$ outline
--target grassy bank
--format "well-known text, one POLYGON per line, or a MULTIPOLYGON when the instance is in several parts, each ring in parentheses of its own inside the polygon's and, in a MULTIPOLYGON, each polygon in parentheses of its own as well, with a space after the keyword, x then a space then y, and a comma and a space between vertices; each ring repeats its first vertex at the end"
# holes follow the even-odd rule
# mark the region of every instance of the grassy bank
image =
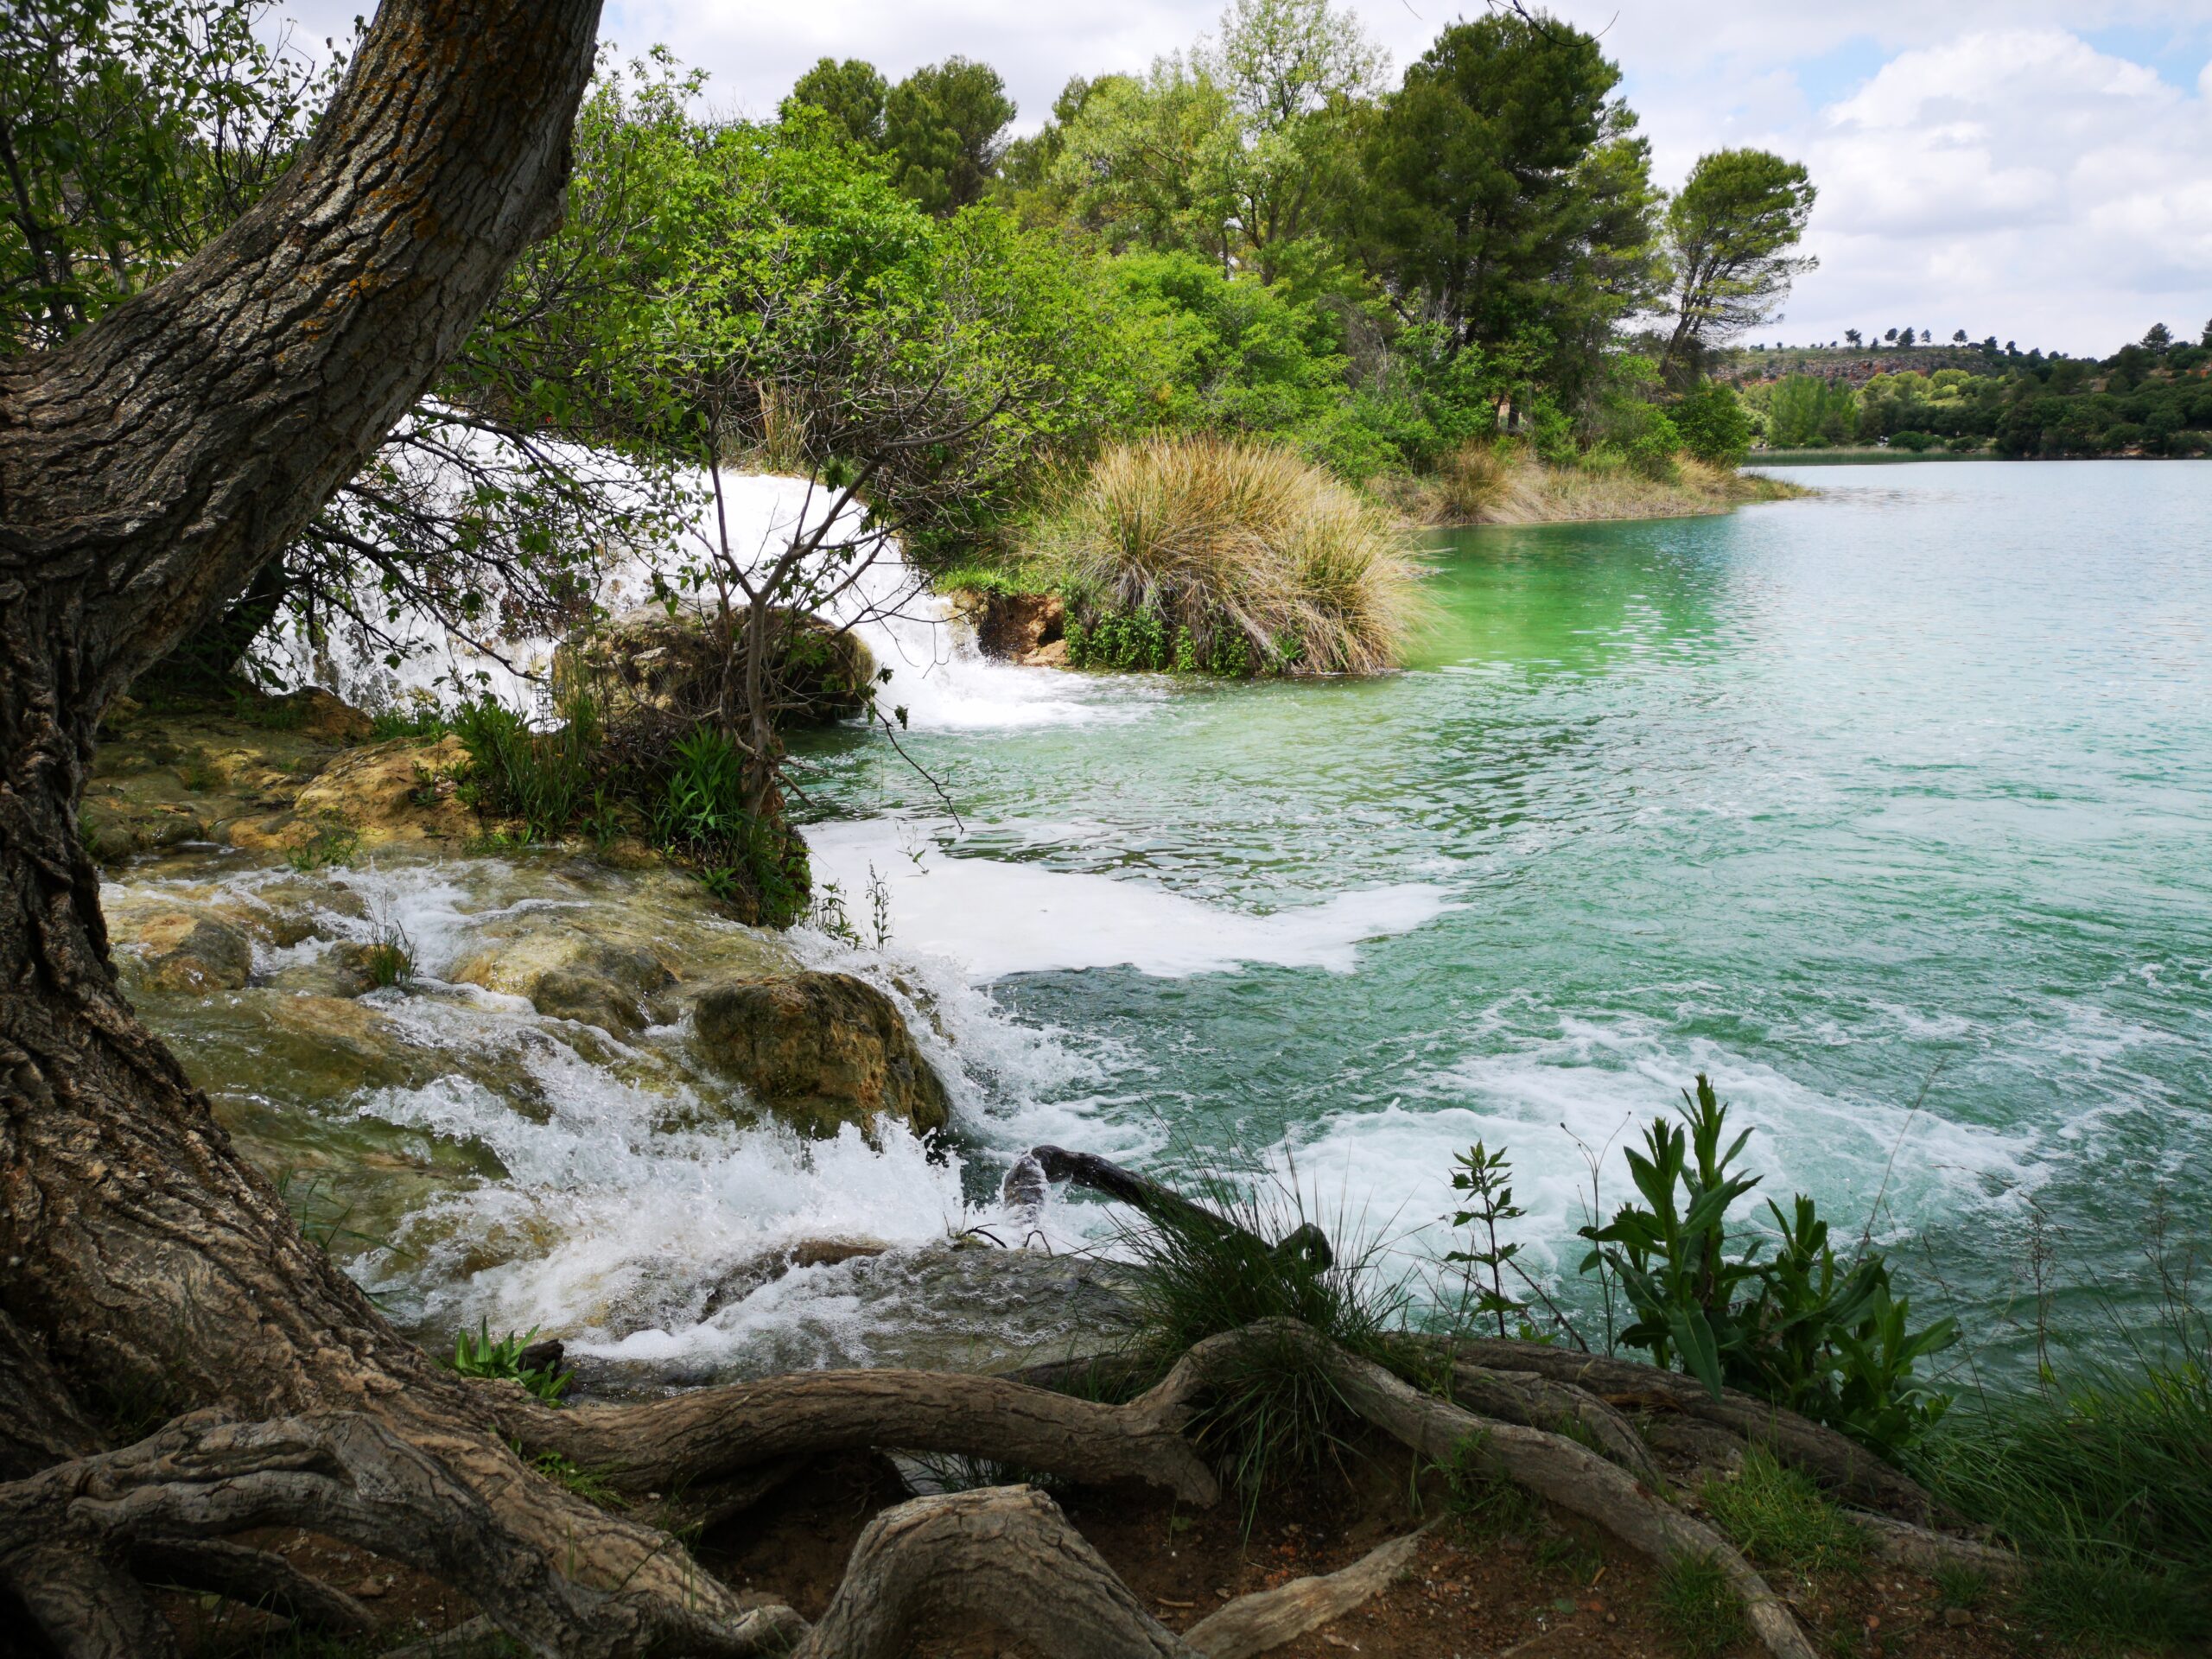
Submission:
POLYGON ((1667 473, 1656 476, 1598 454, 1574 466, 1549 466, 1522 448, 1506 453, 1478 449, 1457 457, 1431 478, 1389 480, 1381 493, 1394 509, 1414 523, 1434 527, 1475 524, 1522 525, 1709 515, 1751 503, 1793 499, 1814 493, 1802 486, 1679 456, 1667 473))

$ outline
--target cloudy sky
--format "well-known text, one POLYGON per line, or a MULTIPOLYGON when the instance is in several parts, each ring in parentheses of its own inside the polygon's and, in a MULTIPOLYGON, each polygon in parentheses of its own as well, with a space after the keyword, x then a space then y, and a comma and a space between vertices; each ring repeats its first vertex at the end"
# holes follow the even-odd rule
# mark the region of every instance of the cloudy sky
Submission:
MULTIPOLYGON (((1653 143, 1661 182, 1676 186, 1701 151, 1723 145, 1758 144, 1806 161, 1821 191, 1808 242, 1821 268, 1803 281, 1773 334, 1796 343, 1910 325, 2101 356, 2159 321, 2193 339, 2212 316, 2212 0, 1551 0, 1554 11, 1602 35, 1653 143)), ((997 67, 1032 128, 1070 74, 1136 69, 1213 26, 1223 0, 608 0, 602 35, 628 50, 660 41, 710 73, 716 106, 763 115, 817 56, 863 56, 892 77, 957 52, 997 67)), ((1480 0, 1349 0, 1400 69, 1446 24, 1480 0)), ((292 15, 320 35, 360 4, 296 0, 292 15)))

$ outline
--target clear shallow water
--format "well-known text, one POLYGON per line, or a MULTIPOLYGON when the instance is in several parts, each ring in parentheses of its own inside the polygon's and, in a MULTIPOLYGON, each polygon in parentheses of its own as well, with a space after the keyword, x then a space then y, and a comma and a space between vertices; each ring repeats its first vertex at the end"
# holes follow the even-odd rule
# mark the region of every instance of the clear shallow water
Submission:
POLYGON ((1376 683, 1173 687, 993 670, 1019 717, 918 722, 906 746, 945 781, 967 823, 957 834, 920 782, 861 739, 827 743, 828 798, 874 821, 823 827, 817 868, 856 896, 874 875, 888 898, 893 952, 948 957, 1065 1062, 974 1109, 977 1182, 1000 1153, 1039 1134, 1144 1161, 1240 1152, 1294 1166, 1299 1184, 1416 1253, 1436 1243, 1452 1153, 1479 1136, 1513 1153, 1530 1260, 1567 1265, 1588 1190, 1580 1141, 1606 1154, 1608 1205, 1624 1192, 1617 1145, 1701 1067, 1757 1130, 1751 1155, 1778 1197, 1809 1191, 1847 1227, 1915 1241, 1985 1331, 2022 1291, 2032 1217, 2041 1211, 2072 1279, 2127 1280, 2163 1188, 2183 1234, 2212 1234, 2212 465, 2110 463, 1808 468, 1822 497, 1702 520, 1459 532, 1435 550, 1435 621, 1409 672, 1376 683))

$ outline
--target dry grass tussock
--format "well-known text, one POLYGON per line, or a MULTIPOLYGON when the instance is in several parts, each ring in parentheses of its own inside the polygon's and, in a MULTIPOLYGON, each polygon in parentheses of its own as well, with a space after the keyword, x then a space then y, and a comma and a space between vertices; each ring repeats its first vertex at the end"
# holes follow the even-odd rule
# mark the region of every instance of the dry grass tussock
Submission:
POLYGON ((1414 568, 1392 518, 1323 471, 1285 449, 1211 435, 1116 445, 1072 484, 1042 531, 1042 550, 1098 617, 1158 617, 1176 665, 1224 672, 1380 673, 1395 665, 1420 604, 1414 568))
POLYGON ((1717 513, 1749 502, 1788 499, 1808 493, 1798 486, 1680 456, 1672 479, 1653 479, 1625 465, 1547 466, 1522 448, 1471 444, 1445 462, 1433 478, 1390 492, 1392 505, 1410 518, 1433 524, 1485 524, 1522 525, 1560 522, 1662 518, 1717 513))

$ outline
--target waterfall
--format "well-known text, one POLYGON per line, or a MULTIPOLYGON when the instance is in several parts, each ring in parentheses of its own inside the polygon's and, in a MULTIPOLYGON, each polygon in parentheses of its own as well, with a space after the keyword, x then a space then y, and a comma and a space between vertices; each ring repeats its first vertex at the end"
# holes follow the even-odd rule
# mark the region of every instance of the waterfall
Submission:
MULTIPOLYGON (((1071 723, 1122 713, 1154 694, 1089 677, 993 662, 981 655, 973 628, 950 601, 931 593, 894 541, 824 610, 829 620, 849 626, 893 677, 878 695, 885 713, 905 708, 909 730, 951 731, 1071 723)), ((371 711, 452 706, 464 698, 486 694, 541 721, 553 716, 544 683, 558 640, 550 635, 500 635, 482 650, 419 611, 404 610, 388 626, 408 648, 396 665, 338 630, 320 644, 308 640, 290 618, 280 618, 260 642, 284 690, 315 684, 371 711)), ((821 492, 802 479, 722 470, 720 483, 732 550, 759 564, 771 559, 824 507, 821 492)), ((611 615, 651 601, 657 575, 673 582, 687 560, 682 545, 616 558, 600 570, 594 585, 594 600, 611 615)), ((703 550, 717 532, 711 495, 702 474, 685 481, 703 504, 686 537, 703 550)), ((382 606, 372 581, 365 577, 355 600, 365 607, 382 606)))

